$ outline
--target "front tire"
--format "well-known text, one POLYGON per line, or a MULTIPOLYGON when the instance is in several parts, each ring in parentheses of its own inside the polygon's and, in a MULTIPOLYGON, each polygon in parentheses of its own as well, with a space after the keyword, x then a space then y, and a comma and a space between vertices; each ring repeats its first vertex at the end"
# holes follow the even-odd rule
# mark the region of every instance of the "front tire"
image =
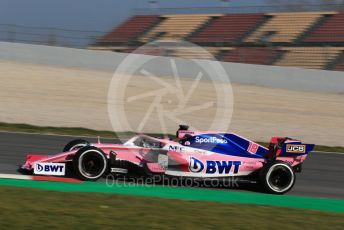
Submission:
POLYGON ((87 141, 82 139, 75 139, 77 140, 73 140, 68 143, 67 144, 63 149, 63 152, 73 151, 74 150, 79 149, 86 146, 90 145, 91 144, 87 141))
POLYGON ((274 162, 267 164, 262 170, 260 174, 260 180, 262 184, 267 192, 280 195, 285 193, 291 190, 295 183, 296 177, 293 168, 288 164, 282 161, 274 161, 274 162))
POLYGON ((108 160, 106 156, 102 150, 98 148, 90 146, 86 146, 78 150, 78 151, 75 155, 73 161, 73 166, 74 172, 77 176, 79 178, 83 180, 91 181, 95 181, 102 177, 107 171, 108 167, 108 160))

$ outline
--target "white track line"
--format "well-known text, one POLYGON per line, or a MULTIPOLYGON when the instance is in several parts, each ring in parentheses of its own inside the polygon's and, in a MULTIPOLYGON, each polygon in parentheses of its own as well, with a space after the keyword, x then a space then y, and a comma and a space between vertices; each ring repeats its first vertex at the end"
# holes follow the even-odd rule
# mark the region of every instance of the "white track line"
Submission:
POLYGON ((5 179, 13 179, 28 180, 32 180, 32 176, 25 175, 9 174, 0 174, 0 178, 5 179))

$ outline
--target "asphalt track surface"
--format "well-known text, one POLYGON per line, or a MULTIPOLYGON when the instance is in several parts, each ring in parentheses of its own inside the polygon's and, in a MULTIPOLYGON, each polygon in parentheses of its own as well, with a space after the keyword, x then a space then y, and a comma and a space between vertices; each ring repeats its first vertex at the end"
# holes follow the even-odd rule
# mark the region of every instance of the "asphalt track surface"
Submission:
MULTIPOLYGON (((320 197, 344 199, 344 154, 324 153, 312 152, 306 160, 304 164, 302 173, 298 173, 296 183, 293 189, 287 194, 294 195, 316 197, 320 197)), ((0 132, 0 173, 19 174, 17 171, 19 165, 23 163, 27 153, 46 154, 60 153, 65 144, 76 137, 34 134, 0 132)), ((113 140, 105 139, 101 142, 112 143, 118 142, 118 140, 113 140)), ((97 140, 93 138, 82 138, 94 142, 97 140)))

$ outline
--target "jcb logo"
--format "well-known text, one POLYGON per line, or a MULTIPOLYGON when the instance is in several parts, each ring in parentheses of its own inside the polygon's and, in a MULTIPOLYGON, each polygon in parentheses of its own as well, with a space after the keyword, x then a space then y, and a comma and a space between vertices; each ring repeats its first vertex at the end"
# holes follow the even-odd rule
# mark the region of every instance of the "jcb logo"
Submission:
POLYGON ((294 153, 305 153, 306 151, 306 146, 304 145, 299 145, 287 144, 286 149, 287 152, 294 153))

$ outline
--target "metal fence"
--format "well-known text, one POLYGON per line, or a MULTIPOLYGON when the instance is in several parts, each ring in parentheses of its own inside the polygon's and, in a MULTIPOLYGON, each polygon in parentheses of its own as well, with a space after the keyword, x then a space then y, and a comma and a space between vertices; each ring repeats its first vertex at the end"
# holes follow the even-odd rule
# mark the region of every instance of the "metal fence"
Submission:
POLYGON ((171 14, 214 14, 237 13, 257 13, 280 12, 295 12, 320 11, 339 11, 344 10, 344 4, 298 4, 290 4, 286 5, 280 5, 258 6, 244 6, 213 7, 204 7, 182 8, 153 8, 155 7, 147 8, 138 8, 133 11, 133 14, 138 15, 148 15, 171 14))
POLYGON ((70 47, 77 48, 84 48, 93 43, 99 37, 103 36, 107 32, 103 31, 79 30, 66 29, 62 28, 46 27, 37 27, 20 25, 6 24, 0 24, 0 41, 15 42, 34 44, 38 44, 56 46, 70 47))

